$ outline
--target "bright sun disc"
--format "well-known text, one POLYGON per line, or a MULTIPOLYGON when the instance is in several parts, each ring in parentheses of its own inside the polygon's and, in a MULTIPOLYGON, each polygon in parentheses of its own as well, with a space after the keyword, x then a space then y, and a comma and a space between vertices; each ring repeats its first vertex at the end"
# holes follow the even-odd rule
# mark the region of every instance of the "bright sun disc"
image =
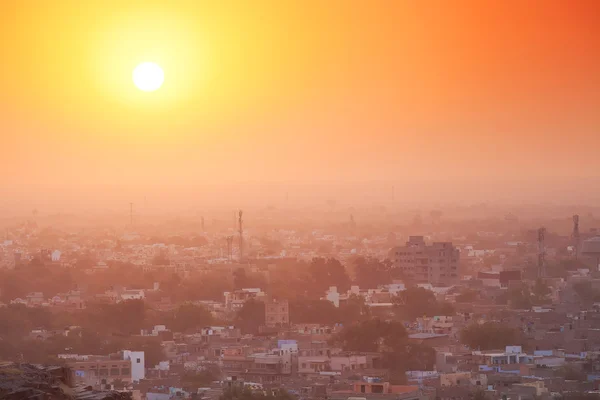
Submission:
POLYGON ((136 87, 143 91, 150 92, 154 91, 160 88, 164 81, 164 73, 160 66, 155 63, 149 62, 145 62, 138 65, 133 72, 133 80, 136 87))

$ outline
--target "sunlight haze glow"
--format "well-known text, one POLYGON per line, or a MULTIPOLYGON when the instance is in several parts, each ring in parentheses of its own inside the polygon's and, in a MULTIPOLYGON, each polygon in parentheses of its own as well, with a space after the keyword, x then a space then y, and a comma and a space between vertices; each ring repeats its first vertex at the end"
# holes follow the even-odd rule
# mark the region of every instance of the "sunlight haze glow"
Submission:
POLYGON ((133 80, 136 87, 143 91, 151 92, 160 88, 164 81, 164 72, 160 66, 151 62, 144 62, 136 67, 133 72, 133 80))

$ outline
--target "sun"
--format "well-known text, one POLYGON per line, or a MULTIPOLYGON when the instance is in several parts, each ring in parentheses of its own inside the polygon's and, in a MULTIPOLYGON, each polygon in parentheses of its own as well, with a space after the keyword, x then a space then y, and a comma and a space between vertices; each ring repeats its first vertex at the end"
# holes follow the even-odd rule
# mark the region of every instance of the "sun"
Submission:
POLYGON ((138 65, 133 71, 132 75, 135 86, 139 89, 146 92, 151 92, 160 88, 164 81, 164 73, 162 69, 158 64, 151 62, 145 62, 138 65))

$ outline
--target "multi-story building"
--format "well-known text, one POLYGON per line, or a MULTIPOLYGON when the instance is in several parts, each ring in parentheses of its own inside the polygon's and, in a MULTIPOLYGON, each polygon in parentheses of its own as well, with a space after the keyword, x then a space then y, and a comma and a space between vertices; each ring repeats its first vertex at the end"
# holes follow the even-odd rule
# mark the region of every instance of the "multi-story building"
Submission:
POLYGON ((109 357, 95 356, 89 356, 84 359, 70 362, 68 364, 74 371, 75 381, 82 384, 94 386, 102 384, 109 384, 118 380, 125 382, 132 382, 132 364, 130 360, 112 359, 109 357))
POLYGON ((225 307, 229 310, 236 311, 242 308, 245 302, 250 299, 264 300, 266 294, 259 288, 243 288, 243 289, 230 292, 224 292, 225 303, 225 307))
POLYGON ((271 327, 275 327, 286 326, 290 323, 289 316, 289 305, 287 300, 282 300, 276 301, 274 300, 266 302, 265 307, 265 320, 266 326, 271 327))
POLYGON ((409 241, 403 246, 394 247, 390 251, 389 256, 390 260, 394 263, 394 267, 399 269, 408 279, 412 279, 418 282, 427 282, 433 285, 444 286, 448 286, 459 283, 460 278, 459 269, 460 255, 460 251, 449 242, 435 242, 430 245, 426 244, 422 236, 410 236, 409 241))
POLYGON ((247 381, 263 383, 270 382, 280 382, 283 378, 291 376, 293 368, 293 363, 296 361, 294 352, 289 351, 289 349, 273 349, 269 351, 257 353, 253 352, 249 347, 237 347, 224 349, 221 358, 221 368, 227 375, 240 377, 247 381))

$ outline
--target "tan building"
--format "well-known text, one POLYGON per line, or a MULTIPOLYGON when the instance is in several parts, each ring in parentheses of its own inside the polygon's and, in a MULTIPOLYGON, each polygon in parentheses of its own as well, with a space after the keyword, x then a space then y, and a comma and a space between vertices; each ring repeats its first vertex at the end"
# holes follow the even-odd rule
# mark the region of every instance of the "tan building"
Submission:
POLYGON ((460 251, 449 242, 435 242, 430 245, 426 244, 422 236, 410 236, 408 242, 403 246, 398 246, 391 249, 389 255, 390 260, 394 263, 394 267, 399 269, 407 278, 412 279, 418 282, 427 282, 437 286, 450 286, 459 283, 460 279, 459 267, 460 257, 460 251))
POLYGON ((287 300, 281 300, 279 301, 271 301, 265 302, 265 324, 270 327, 283 326, 289 325, 289 304, 287 300))
POLYGON ((90 358, 85 360, 69 362, 69 366, 73 369, 76 382, 88 385, 98 385, 104 383, 111 383, 117 380, 128 382, 132 382, 132 364, 131 360, 111 359, 107 357, 102 357, 98 358, 90 358))

